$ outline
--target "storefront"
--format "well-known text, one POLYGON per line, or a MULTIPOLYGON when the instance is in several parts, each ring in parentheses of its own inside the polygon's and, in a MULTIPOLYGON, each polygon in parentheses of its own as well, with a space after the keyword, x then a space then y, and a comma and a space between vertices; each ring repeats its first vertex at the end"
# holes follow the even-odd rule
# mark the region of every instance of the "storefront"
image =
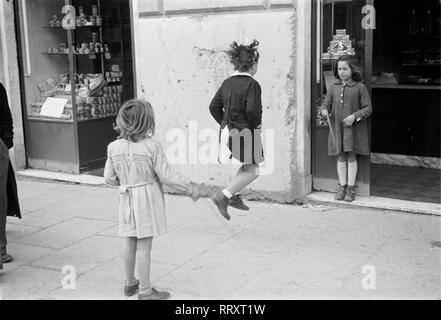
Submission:
POLYGON ((103 167, 106 157, 106 145, 116 137, 112 124, 119 109, 124 100, 134 97, 134 84, 132 62, 132 46, 129 2, 114 0, 71 0, 43 0, 21 1, 16 0, 15 4, 19 53, 23 115, 25 129, 27 162, 30 168, 79 174, 86 171, 92 171, 103 167))
POLYGON ((439 203, 440 153, 440 97, 439 0, 423 0, 410 4, 396 0, 277 0, 161 1, 85 0, 14 0, 15 10, 23 119, 28 167, 56 171, 79 173, 103 167, 107 143, 116 137, 111 125, 121 102, 134 96, 148 99, 155 109, 157 124, 156 138, 170 151, 168 155, 177 168, 196 181, 211 186, 226 185, 238 166, 221 166, 204 160, 208 133, 218 128, 208 111, 209 102, 219 86, 232 70, 224 51, 233 40, 259 39, 261 57, 256 78, 262 86, 264 146, 268 161, 267 173, 256 180, 249 190, 254 198, 290 202, 315 190, 335 192, 337 184, 335 159, 327 155, 328 126, 318 111, 328 87, 333 80, 332 67, 337 57, 342 53, 356 54, 364 74, 364 81, 371 94, 374 112, 369 121, 372 156, 360 157, 357 182, 359 194, 439 203), (74 5, 76 29, 66 31, 62 26, 62 8, 67 4, 74 5), (55 98, 56 117, 43 106, 49 98, 55 98), (176 155, 174 151, 183 151, 184 155, 176 155))
POLYGON ((314 13, 315 31, 313 62, 313 100, 315 104, 312 117, 316 119, 313 123, 313 189, 318 190, 335 191, 337 180, 335 158, 327 157, 327 140, 329 129, 326 122, 317 112, 327 88, 333 79, 332 66, 339 55, 347 53, 352 54, 359 58, 359 63, 364 71, 364 82, 370 90, 374 111, 369 122, 372 157, 359 157, 359 169, 357 180, 360 194, 409 200, 440 203, 440 101, 441 84, 440 19, 440 2, 433 0, 410 2, 387 0, 366 1, 362 0, 345 1, 337 0, 315 1, 314 13), (374 24, 368 21, 367 15, 375 16, 374 24), (337 44, 342 44, 341 49, 333 51, 337 44))

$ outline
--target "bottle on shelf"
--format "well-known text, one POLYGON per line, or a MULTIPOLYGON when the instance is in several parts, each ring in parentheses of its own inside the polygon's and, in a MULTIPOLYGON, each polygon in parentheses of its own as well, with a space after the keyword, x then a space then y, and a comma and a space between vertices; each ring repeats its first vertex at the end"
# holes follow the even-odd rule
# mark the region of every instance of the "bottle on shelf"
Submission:
POLYGON ((410 35, 414 35, 418 33, 417 30, 417 19, 415 10, 412 10, 412 12, 410 18, 409 29, 409 33, 410 35))
POLYGON ((432 17, 431 12, 432 11, 428 10, 425 19, 424 32, 427 36, 428 35, 432 33, 432 17))

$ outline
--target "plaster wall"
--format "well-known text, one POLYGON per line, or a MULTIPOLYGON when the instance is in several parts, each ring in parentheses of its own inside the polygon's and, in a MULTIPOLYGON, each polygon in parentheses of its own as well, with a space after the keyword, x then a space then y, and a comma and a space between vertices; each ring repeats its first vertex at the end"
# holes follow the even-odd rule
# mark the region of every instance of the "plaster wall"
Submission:
POLYGON ((14 19, 14 9, 12 0, 4 0, 0 2, 0 80, 6 89, 8 96, 9 104, 12 113, 14 126, 14 146, 10 151, 10 155, 12 162, 16 169, 20 169, 25 168, 26 163, 22 114, 20 91, 19 71, 18 67, 17 46, 14 19))
MULTIPOLYGON (((285 1, 286 7, 271 10, 266 1, 261 5, 269 10, 257 10, 262 1, 245 1, 250 6, 250 10, 213 12, 194 12, 187 15, 185 10, 198 9, 199 1, 194 2, 194 8, 179 7, 179 1, 160 1, 148 8, 144 8, 146 2, 134 0, 133 11, 137 95, 150 101, 155 109, 157 125, 156 139, 162 143, 169 158, 176 168, 195 181, 213 186, 226 186, 239 166, 201 163, 201 153, 207 150, 208 141, 216 143, 218 126, 209 113, 208 107, 212 98, 221 84, 233 71, 225 52, 231 42, 258 39, 260 56, 259 69, 255 77, 262 87, 263 120, 263 142, 267 161, 262 168, 264 173, 247 189, 255 198, 266 198, 288 202, 310 192, 310 138, 309 131, 310 35, 310 6, 306 0, 285 1), (180 14, 167 15, 167 9, 171 7, 180 14), (212 132, 211 140, 204 135, 208 131, 212 132)), ((221 5, 213 2, 213 8, 221 5)))

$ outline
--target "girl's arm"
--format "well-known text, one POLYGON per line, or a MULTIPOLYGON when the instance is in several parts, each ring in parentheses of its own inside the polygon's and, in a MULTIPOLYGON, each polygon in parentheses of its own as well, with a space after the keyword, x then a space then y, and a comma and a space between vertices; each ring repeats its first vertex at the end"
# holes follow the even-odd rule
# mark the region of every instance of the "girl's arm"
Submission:
POLYGON ((221 89, 219 89, 214 97, 211 102, 209 108, 211 114, 216 121, 217 121, 220 125, 222 121, 224 116, 223 105, 223 101, 221 91, 221 89))
POLYGON ((372 110, 372 105, 368 90, 366 86, 362 85, 360 89, 359 97, 360 101, 360 110, 357 111, 353 113, 356 122, 362 121, 368 118, 371 114, 373 109, 372 110))
POLYGON ((110 185, 114 186, 118 186, 121 184, 120 183, 113 165, 113 163, 110 156, 110 151, 108 146, 107 157, 107 159, 105 164, 104 175, 105 182, 110 185))
POLYGON ((196 184, 183 177, 177 172, 176 172, 169 167, 166 157, 161 146, 157 142, 156 147, 156 155, 154 159, 154 169, 157 176, 162 183, 168 186, 174 190, 187 195, 191 197, 195 201, 201 197, 201 193, 199 189, 196 184))
POLYGON ((246 97, 246 112, 248 120, 252 129, 255 129, 261 126, 262 120, 262 115, 261 92, 261 88, 259 84, 255 80, 248 89, 246 97))

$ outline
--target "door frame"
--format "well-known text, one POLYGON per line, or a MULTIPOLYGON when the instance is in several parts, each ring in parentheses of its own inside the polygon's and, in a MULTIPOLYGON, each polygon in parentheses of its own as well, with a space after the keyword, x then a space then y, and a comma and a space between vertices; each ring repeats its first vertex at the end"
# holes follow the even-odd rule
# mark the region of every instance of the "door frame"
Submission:
MULTIPOLYGON (((312 187, 313 191, 323 191, 334 192, 338 183, 336 169, 335 170, 335 177, 319 177, 317 171, 317 166, 325 164, 331 165, 336 161, 327 155, 327 144, 323 146, 324 133, 318 130, 324 131, 323 127, 318 128, 317 121, 317 103, 320 98, 321 102, 322 70, 321 55, 323 51, 323 34, 322 30, 323 26, 323 0, 313 0, 312 4, 311 47, 311 105, 311 155, 312 187), (323 154, 317 154, 319 138, 322 141, 319 145, 326 149, 326 156, 323 154)), ((365 29, 365 41, 364 82, 371 96, 372 71, 373 49, 373 29, 365 29)), ((357 194, 368 196, 370 195, 370 156, 360 156, 358 163, 359 170, 357 177, 363 176, 363 183, 355 183, 359 186, 357 194)), ((368 120, 369 133, 368 140, 371 146, 371 117, 368 120)), ((365 5, 369 5, 374 6, 374 0, 365 0, 365 5)), ((347 0, 337 0, 334 2, 347 2, 347 0)))

